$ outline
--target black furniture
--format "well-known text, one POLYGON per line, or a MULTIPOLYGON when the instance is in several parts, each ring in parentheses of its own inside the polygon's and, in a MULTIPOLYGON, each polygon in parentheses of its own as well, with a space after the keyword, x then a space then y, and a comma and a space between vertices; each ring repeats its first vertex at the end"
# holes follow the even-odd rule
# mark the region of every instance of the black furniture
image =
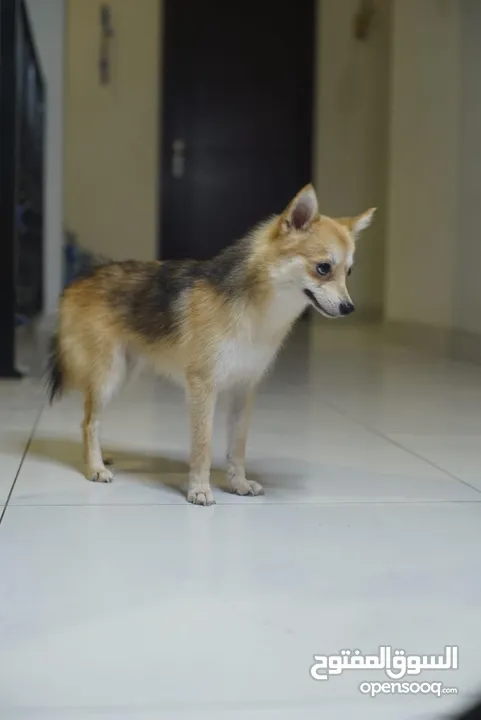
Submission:
POLYGON ((15 365, 15 339, 17 326, 30 322, 43 311, 43 171, 45 86, 30 26, 28 15, 22 0, 0 0, 0 259, 0 378, 19 378, 15 365))

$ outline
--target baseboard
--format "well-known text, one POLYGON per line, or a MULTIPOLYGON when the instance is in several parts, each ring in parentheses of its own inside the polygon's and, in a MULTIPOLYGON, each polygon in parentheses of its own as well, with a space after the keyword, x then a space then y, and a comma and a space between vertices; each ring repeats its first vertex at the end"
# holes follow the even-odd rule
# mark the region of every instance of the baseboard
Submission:
POLYGON ((456 328, 444 328, 427 324, 401 321, 384 321, 383 326, 386 336, 389 340, 398 344, 409 345, 434 355, 476 364, 481 364, 481 334, 474 333, 456 328))
POLYGON ((383 312, 381 307, 363 307, 356 309, 356 311, 347 321, 365 324, 376 324, 382 322, 383 318, 383 312))
POLYGON ((451 329, 427 324, 411 322, 389 320, 383 322, 383 329, 388 340, 397 344, 410 345, 422 350, 436 355, 447 356, 450 354, 451 339, 451 329))
POLYGON ((451 341, 450 356, 454 359, 481 365, 481 334, 471 332, 463 330, 454 329, 451 334, 451 341))

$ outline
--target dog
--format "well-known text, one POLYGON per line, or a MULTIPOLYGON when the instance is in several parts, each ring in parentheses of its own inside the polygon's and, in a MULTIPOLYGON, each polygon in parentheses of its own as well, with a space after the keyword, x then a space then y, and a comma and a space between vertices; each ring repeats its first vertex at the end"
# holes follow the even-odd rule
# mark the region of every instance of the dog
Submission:
POLYGON ((60 302, 58 330, 53 339, 49 365, 49 386, 50 402, 70 390, 80 390, 84 396, 83 442, 87 477, 92 481, 110 482, 114 476, 104 465, 99 439, 99 421, 102 410, 130 372, 131 362, 137 358, 149 361, 157 372, 181 383, 186 389, 190 417, 191 439, 190 468, 187 501, 206 506, 215 503, 210 483, 210 450, 213 418, 217 394, 230 389, 227 457, 229 488, 234 494, 255 496, 263 493, 262 485, 245 477, 245 455, 248 424, 255 388, 272 362, 296 319, 310 306, 329 319, 350 315, 355 309, 345 284, 353 265, 357 239, 372 220, 375 208, 356 216, 336 219, 320 215, 317 197, 311 184, 303 188, 280 215, 273 216, 209 261, 126 261, 109 263, 93 270, 90 275, 74 281, 64 292, 60 302))

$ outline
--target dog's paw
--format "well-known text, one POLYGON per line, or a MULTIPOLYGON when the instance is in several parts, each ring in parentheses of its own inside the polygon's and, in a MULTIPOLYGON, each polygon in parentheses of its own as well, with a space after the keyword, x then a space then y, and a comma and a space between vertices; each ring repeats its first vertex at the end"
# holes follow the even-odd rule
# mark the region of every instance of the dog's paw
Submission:
POLYGON ((251 496, 258 496, 264 494, 264 488, 258 483, 254 481, 250 481, 244 478, 234 477, 230 481, 232 492, 239 495, 244 496, 250 495, 251 496))
POLYGON ((207 485, 199 485, 189 488, 187 495, 187 501, 193 504, 208 506, 215 504, 215 502, 211 488, 207 485))
POLYGON ((87 471, 87 477, 90 481, 94 482, 103 483, 111 483, 113 479, 113 473, 104 467, 98 468, 92 468, 87 471))

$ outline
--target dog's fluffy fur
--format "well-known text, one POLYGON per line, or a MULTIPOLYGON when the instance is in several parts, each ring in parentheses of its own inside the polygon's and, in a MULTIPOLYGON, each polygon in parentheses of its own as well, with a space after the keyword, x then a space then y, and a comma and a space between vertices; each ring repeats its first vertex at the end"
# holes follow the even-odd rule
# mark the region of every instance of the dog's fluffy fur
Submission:
POLYGON ((188 501, 207 506, 214 502, 210 484, 210 451, 212 422, 217 392, 228 388, 233 392, 228 427, 228 474, 231 490, 242 495, 259 495, 263 489, 257 482, 246 480, 244 462, 248 419, 254 390, 294 322, 309 304, 327 317, 337 317, 354 310, 346 288, 346 278, 352 266, 357 235, 372 222, 373 209, 353 218, 334 220, 319 214, 316 194, 310 185, 299 193, 281 215, 272 218, 210 261, 123 262, 106 264, 71 285, 62 296, 58 332, 53 341, 49 375, 51 400, 72 388, 83 392, 85 400, 83 435, 87 478, 108 483, 113 475, 105 468, 99 442, 99 415, 128 373, 131 361, 140 357, 151 362, 156 371, 182 383, 186 387, 190 411, 191 447, 188 501))

